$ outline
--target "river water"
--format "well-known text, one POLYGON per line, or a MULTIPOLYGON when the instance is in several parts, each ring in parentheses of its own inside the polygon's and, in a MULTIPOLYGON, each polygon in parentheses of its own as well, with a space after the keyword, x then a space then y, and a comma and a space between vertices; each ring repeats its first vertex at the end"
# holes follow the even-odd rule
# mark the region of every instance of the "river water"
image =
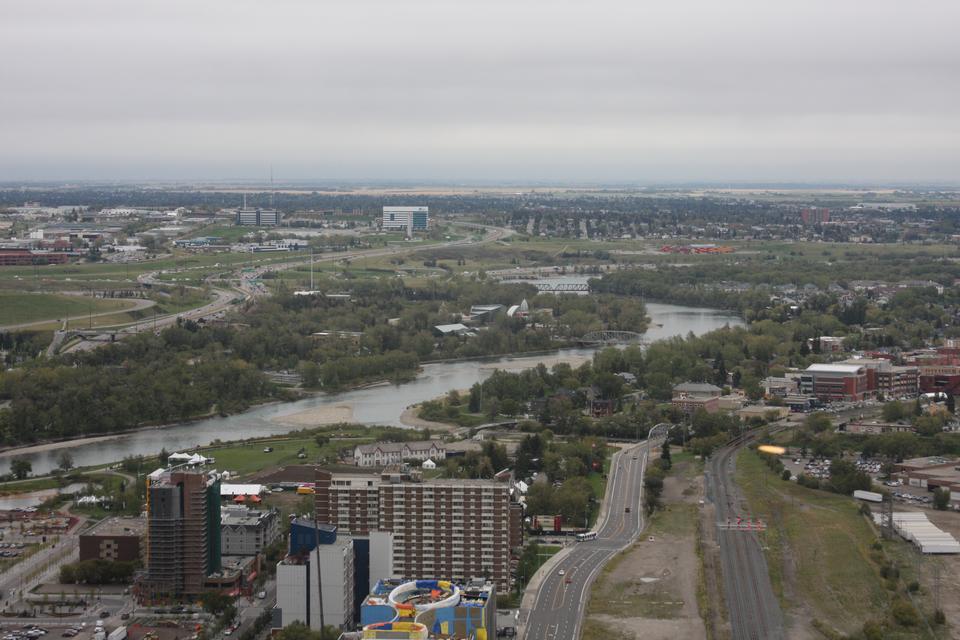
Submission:
MULTIPOLYGON (((465 389, 486 378, 498 367, 514 370, 534 367, 541 362, 549 365, 558 360, 587 360, 595 350, 588 348, 562 349, 545 355, 427 364, 415 380, 398 385, 384 385, 326 395, 320 395, 288 403, 259 406, 240 414, 124 434, 94 442, 77 444, 68 448, 76 466, 87 466, 116 461, 130 455, 154 455, 162 449, 172 452, 209 444, 216 439, 233 440, 287 433, 297 427, 276 422, 274 418, 321 407, 347 405, 353 409, 352 422, 402 426, 400 416, 409 405, 438 397, 453 389, 465 389)), ((656 340, 691 333, 698 335, 727 325, 734 326, 744 324, 739 317, 724 311, 648 302, 647 307, 652 322, 645 339, 656 340)), ((57 467, 57 459, 63 449, 29 452, 8 451, 0 454, 0 472, 7 472, 11 457, 22 456, 29 460, 35 475, 48 473, 57 467)))

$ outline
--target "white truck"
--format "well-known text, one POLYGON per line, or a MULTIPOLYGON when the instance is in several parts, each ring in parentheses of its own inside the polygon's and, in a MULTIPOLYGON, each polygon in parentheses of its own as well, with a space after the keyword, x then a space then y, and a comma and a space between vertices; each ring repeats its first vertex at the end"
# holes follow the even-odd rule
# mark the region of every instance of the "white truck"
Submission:
POLYGON ((120 626, 115 629, 107 636, 107 640, 126 640, 127 636, 127 626, 120 626))

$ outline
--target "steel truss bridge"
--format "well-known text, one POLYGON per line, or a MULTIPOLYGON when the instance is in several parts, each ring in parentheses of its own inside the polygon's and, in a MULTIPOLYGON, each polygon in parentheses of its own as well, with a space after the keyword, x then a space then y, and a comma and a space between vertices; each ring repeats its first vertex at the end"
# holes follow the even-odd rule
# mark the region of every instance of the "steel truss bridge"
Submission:
POLYGON ((589 285, 586 283, 561 283, 537 282, 532 284, 534 284, 539 292, 550 293, 583 292, 589 292, 589 285))
POLYGON ((635 332, 606 330, 602 331, 589 332, 579 339, 579 342, 587 344, 621 344, 640 343, 644 342, 643 335, 635 332))

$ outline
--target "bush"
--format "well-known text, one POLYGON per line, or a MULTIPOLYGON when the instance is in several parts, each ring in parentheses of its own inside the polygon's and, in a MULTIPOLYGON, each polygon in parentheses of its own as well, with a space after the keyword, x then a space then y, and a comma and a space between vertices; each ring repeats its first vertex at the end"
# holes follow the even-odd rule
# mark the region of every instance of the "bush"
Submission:
POLYGON ((883 630, 883 626, 879 623, 875 621, 868 621, 863 624, 862 631, 865 640, 883 640, 884 635, 883 630))
POLYGON ((909 627, 918 625, 920 621, 918 613, 910 603, 903 599, 898 599, 892 605, 890 610, 893 620, 899 625, 909 627))
POLYGON ((138 562, 126 562, 102 560, 87 560, 64 565, 60 568, 60 582, 64 584, 121 584, 128 583, 132 580, 133 574, 139 564, 138 562))
POLYGON ((785 468, 781 474, 781 479, 785 481, 789 481, 791 477, 792 474, 791 474, 790 470, 785 468))
POLYGON ((914 593, 918 592, 920 587, 919 582, 915 580, 911 582, 910 582, 907 588, 909 592, 914 593))

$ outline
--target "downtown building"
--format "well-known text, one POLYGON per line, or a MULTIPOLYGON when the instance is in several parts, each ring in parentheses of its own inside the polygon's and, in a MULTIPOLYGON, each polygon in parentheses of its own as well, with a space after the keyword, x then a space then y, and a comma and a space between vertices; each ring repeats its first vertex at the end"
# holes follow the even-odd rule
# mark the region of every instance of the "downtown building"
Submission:
POLYGON ((418 475, 386 472, 381 475, 339 474, 318 470, 315 485, 316 512, 319 520, 337 526, 339 531, 364 536, 374 531, 389 532, 393 537, 393 575, 380 577, 423 579, 439 576, 460 582, 480 577, 488 579, 504 592, 510 588, 510 550, 521 545, 522 508, 519 504, 512 502, 509 483, 490 480, 438 480, 420 481, 418 475))
POLYGON ((207 575, 221 571, 221 519, 219 477, 215 472, 209 473, 198 470, 159 469, 147 476, 146 533, 143 548, 145 569, 137 577, 134 590, 140 603, 186 601, 195 600, 204 592, 207 575))

